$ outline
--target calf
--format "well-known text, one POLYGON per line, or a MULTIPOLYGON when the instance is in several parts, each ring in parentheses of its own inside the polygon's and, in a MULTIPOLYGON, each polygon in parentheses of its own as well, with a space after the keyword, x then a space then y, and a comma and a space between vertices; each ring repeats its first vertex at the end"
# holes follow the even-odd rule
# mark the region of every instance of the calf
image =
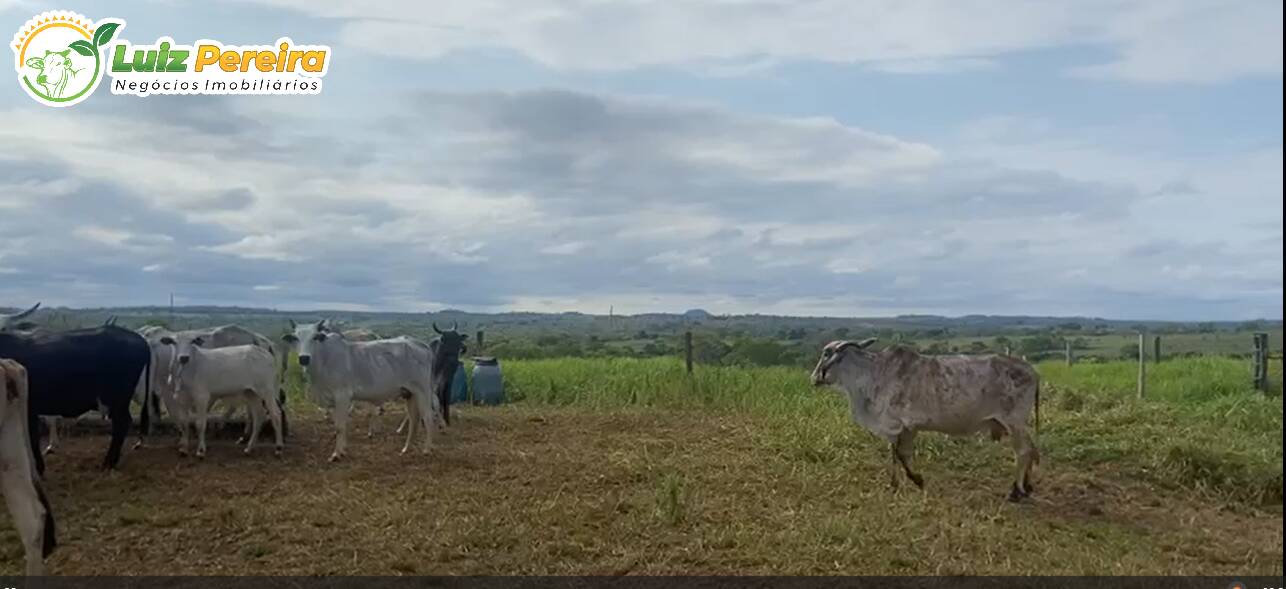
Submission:
POLYGON ((844 392, 849 399, 852 419, 859 425, 890 442, 893 456, 892 484, 897 485, 897 465, 901 465, 908 478, 923 489, 923 479, 911 467, 914 437, 918 431, 934 431, 954 435, 966 435, 987 429, 996 440, 1007 434, 1011 436, 1017 464, 1016 477, 1009 494, 1010 501, 1019 501, 1033 492, 1029 477, 1032 464, 1039 461, 1039 453, 1028 434, 1027 419, 1034 408, 1037 427, 1039 422, 1039 375, 1028 363, 1013 358, 995 355, 971 356, 923 356, 901 345, 875 354, 865 349, 877 340, 873 338, 860 342, 836 341, 826 345, 812 375, 813 386, 830 385, 844 392))
MULTIPOLYGON (((279 381, 276 362, 272 353, 256 344, 205 349, 202 337, 196 337, 175 350, 177 361, 174 374, 178 404, 181 408, 183 424, 180 445, 180 454, 187 455, 189 425, 195 425, 199 437, 196 457, 204 458, 206 451, 206 427, 211 401, 217 399, 240 399, 245 401, 251 418, 251 430, 246 441, 244 452, 250 454, 259 434, 265 407, 273 427, 276 440, 275 452, 279 455, 283 446, 280 408, 275 397, 279 381)), ((160 342, 173 346, 177 345, 173 338, 165 335, 160 342)))
MULTIPOLYGON (((43 415, 73 417, 103 407, 112 425, 111 442, 102 466, 110 470, 118 465, 125 439, 131 427, 130 403, 141 374, 150 383, 151 356, 146 339, 134 332, 115 325, 61 332, 36 331, 30 334, 0 332, 0 355, 17 361, 27 368, 29 383, 28 428, 32 448, 39 448, 38 418, 43 415)), ((141 429, 145 435, 149 428, 149 413, 146 409, 146 401, 150 401, 150 387, 145 393, 145 407, 140 412, 141 429)), ((34 452, 38 473, 44 474, 44 462, 40 452, 34 452)))
MULTIPOLYGON (((249 345, 256 345, 271 353, 279 367, 279 375, 284 378, 288 352, 280 345, 264 336, 237 325, 225 325, 214 327, 188 330, 171 333, 155 332, 152 338, 158 342, 160 337, 168 336, 175 340, 175 348, 183 348, 198 336, 204 342, 202 347, 208 350, 230 346, 249 345)), ((286 400, 284 382, 280 382, 277 391, 277 402, 282 418, 281 426, 283 436, 289 435, 288 420, 285 409, 286 400)), ((232 419, 238 404, 227 405, 224 414, 224 419, 232 419)), ((244 443, 250 432, 250 424, 247 422, 247 429, 238 443, 244 443)))
POLYGON ((33 452, 30 443, 28 409, 29 386, 27 372, 20 363, 0 357, 0 482, 10 515, 24 546, 26 563, 25 575, 32 576, 44 574, 44 561, 56 548, 55 521, 40 479, 32 465, 33 452))

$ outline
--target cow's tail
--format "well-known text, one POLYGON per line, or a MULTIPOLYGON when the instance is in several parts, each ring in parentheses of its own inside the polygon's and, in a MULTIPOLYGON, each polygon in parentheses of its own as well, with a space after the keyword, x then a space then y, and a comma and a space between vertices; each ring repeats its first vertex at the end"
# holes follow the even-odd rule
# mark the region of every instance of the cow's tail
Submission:
POLYGON ((145 362, 144 379, 144 397, 140 413, 140 425, 141 435, 145 436, 149 434, 150 430, 150 421, 151 409, 153 404, 153 397, 151 387, 152 354, 149 346, 145 362))
MULTIPOLYGON (((281 354, 280 363, 277 380, 278 388, 278 397, 277 401, 281 418, 282 430, 282 437, 288 437, 288 429, 286 413, 286 403, 287 399, 286 390, 286 385, 288 365, 289 349, 280 349, 281 354)), ((276 346, 271 349, 279 349, 276 346)))
POLYGON ((43 529, 42 557, 47 558, 52 554, 57 546, 55 522, 51 506, 47 498, 42 481, 37 474, 32 481, 39 500, 44 510, 43 529))
POLYGON ((1040 434, 1040 382, 1038 378, 1035 385, 1034 404, 1034 429, 1037 436, 1040 434))

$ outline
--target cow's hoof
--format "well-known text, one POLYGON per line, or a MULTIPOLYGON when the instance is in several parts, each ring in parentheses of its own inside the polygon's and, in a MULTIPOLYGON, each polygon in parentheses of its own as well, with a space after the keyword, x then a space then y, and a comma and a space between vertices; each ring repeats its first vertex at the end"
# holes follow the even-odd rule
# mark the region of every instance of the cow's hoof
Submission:
POLYGON ((1033 493, 1034 489, 1033 485, 1029 482, 1025 480, 1023 488, 1024 495, 1029 495, 1033 493))
POLYGON ((236 442, 237 445, 243 445, 248 441, 247 437, 243 436, 238 438, 236 442))
POLYGON ((274 456, 278 457, 282 456, 283 452, 283 448, 282 446, 278 446, 274 448, 274 456))
POLYGON ((409 451, 409 448, 407 447, 403 447, 399 452, 399 454, 404 455, 409 451))
POLYGON ((47 447, 42 451, 42 455, 47 455, 54 454, 55 452, 55 448, 51 447, 47 447))
POLYGON ((252 449, 248 447, 243 450, 243 454, 247 456, 251 455, 252 453, 252 449))
POLYGON ((342 456, 338 453, 334 453, 329 457, 328 461, 334 463, 332 462, 337 462, 341 457, 342 456))
POLYGON ((204 460, 206 456, 205 452, 201 451, 197 451, 195 455, 195 457, 199 460, 204 460))
POLYGON ((1008 495, 1008 500, 1011 502, 1019 502, 1027 496, 1015 483, 1011 489, 1010 493, 1008 495))
POLYGON ((924 490, 924 482, 922 476, 917 474, 909 474, 908 477, 919 489, 924 490))

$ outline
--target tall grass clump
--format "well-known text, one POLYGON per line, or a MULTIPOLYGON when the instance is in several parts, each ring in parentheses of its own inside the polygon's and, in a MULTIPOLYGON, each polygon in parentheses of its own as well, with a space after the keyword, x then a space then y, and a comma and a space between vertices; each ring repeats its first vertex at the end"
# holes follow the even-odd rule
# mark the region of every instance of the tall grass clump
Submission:
MULTIPOLYGON (((1070 366, 1055 361, 1038 365, 1043 379, 1043 406, 1052 407, 1044 436, 1049 455, 1086 465, 1125 469, 1156 484, 1199 490, 1233 500, 1259 504, 1283 504, 1283 407, 1280 389, 1266 393, 1253 390, 1248 360, 1198 356, 1148 365, 1145 399, 1137 399, 1137 362, 1125 362, 1070 366)), ((1270 365, 1270 381, 1281 383, 1281 364, 1270 365)))
MULTIPOLYGON (((1198 356, 1149 365, 1147 399, 1136 399, 1137 365, 1131 361, 1068 366, 1056 361, 1037 365, 1042 377, 1042 450, 1049 459, 1107 471, 1159 485, 1194 490, 1237 501, 1259 504, 1282 504, 1282 401, 1280 392, 1266 394, 1252 390, 1248 360, 1198 356)), ((779 367, 734 367, 700 366, 689 376, 682 361, 672 358, 569 358, 507 362, 503 366, 508 397, 515 402, 605 410, 641 408, 738 412, 779 420, 779 426, 764 440, 804 463, 817 463, 850 458, 855 444, 867 438, 849 422, 847 402, 838 392, 812 388, 806 369, 779 367)), ((1281 382, 1280 362, 1270 369, 1272 382, 1281 382)), ((925 444, 935 448, 936 441, 926 436, 925 444)))
POLYGON ((749 368, 702 366, 689 375, 682 361, 671 358, 605 358, 601 359, 566 358, 544 360, 512 361, 503 365, 507 395, 512 400, 551 405, 569 405, 597 409, 636 407, 667 409, 712 409, 786 415, 811 414, 835 409, 839 400, 837 395, 819 395, 808 382, 807 374, 798 368, 776 367, 749 368))

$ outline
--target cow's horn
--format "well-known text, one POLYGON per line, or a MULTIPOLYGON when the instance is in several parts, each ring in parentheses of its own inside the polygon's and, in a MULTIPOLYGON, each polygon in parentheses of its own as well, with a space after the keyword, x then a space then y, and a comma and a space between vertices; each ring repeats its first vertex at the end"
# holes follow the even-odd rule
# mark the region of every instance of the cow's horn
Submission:
POLYGON ((324 330, 324 326, 325 320, 323 319, 316 324, 315 328, 320 331, 324 330))
POLYGON ((296 324, 292 318, 288 318, 288 321, 292 330, 296 328, 296 324))
POLYGON ((846 340, 842 340, 839 344, 835 349, 836 353, 840 352, 848 348, 852 348, 861 349, 861 345, 857 342, 846 340))
POLYGON ((857 344, 860 349, 864 349, 875 343, 879 338, 869 338, 862 341, 857 344))
POLYGON ((26 310, 11 316, 10 317, 11 320, 21 319, 35 312, 39 307, 41 303, 38 302, 30 308, 26 310))
POLYGON ((451 330, 452 332, 458 331, 458 321, 453 321, 453 326, 451 330))
POLYGON ((441 334, 443 334, 442 330, 436 325, 436 322, 432 322, 432 327, 436 333, 441 334))

